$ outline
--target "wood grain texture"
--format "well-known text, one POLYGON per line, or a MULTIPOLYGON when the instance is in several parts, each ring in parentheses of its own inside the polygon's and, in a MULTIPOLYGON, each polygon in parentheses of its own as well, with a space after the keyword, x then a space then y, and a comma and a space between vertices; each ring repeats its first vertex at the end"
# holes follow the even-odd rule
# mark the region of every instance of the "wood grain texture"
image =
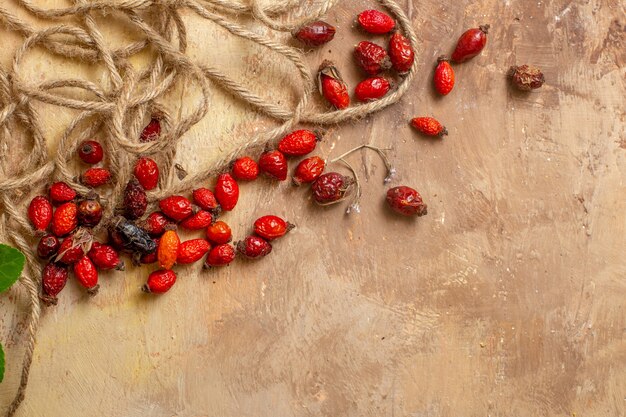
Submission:
MULTIPOLYGON (((179 281, 168 295, 152 298, 138 291, 149 270, 132 268, 126 273, 105 274, 100 294, 91 300, 71 282, 55 308, 47 309, 42 319, 27 398, 18 416, 122 416, 126 417, 207 416, 405 416, 418 417, 479 416, 626 416, 626 263, 624 259, 626 228, 625 25, 623 4, 619 1, 425 0, 406 5, 423 44, 417 54, 422 69, 411 90, 398 105, 353 124, 332 128, 319 152, 330 157, 365 142, 389 148, 399 175, 397 182, 417 187, 429 205, 429 215, 416 220, 395 217, 382 205, 384 167, 374 153, 350 156, 365 184, 361 214, 345 216, 341 207, 315 208, 306 189, 262 180, 243 186, 240 207, 224 216, 241 239, 259 215, 275 212, 299 226, 261 262, 242 262, 218 271, 201 272, 199 266, 180 267, 179 281), (430 83, 436 56, 450 52, 459 33, 484 22, 492 25, 484 54, 456 68, 457 86, 447 98, 436 97, 430 83), (548 81, 540 91, 526 95, 509 90, 504 73, 511 64, 532 63, 542 68, 548 81), (442 141, 419 138, 407 125, 409 117, 432 114, 444 122, 451 134, 442 141)), ((191 56, 217 64, 277 101, 292 100, 297 86, 283 63, 195 17, 188 16, 191 56)), ((191 172, 207 166, 223 151, 270 124, 216 89, 208 116, 187 135, 177 159, 191 172)), ((374 3, 346 1, 332 11, 327 20, 340 28, 334 42, 309 56, 312 69, 324 58, 334 59, 352 86, 362 77, 352 65, 351 47, 363 36, 348 26, 355 13, 374 3)), ((20 287, 0 299, 3 312, 0 331, 7 348, 8 375, 0 387, 0 405, 8 401, 17 386, 25 305, 20 287)), ((63 66, 41 51, 33 54, 31 77, 44 78, 78 73, 97 82, 99 70, 63 66)), ((43 104, 38 110, 48 119, 51 138, 60 133, 71 116, 43 104)), ((6 66, 19 39, 2 31, 4 42, 0 62, 6 66)), ((193 100, 193 87, 178 86, 171 94, 172 100, 193 100)))

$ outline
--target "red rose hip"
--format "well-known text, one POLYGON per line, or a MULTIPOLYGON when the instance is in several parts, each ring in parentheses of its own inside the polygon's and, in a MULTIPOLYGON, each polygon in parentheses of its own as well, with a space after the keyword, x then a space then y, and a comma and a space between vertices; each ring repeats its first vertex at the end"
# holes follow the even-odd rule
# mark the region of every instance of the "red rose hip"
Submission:
POLYGON ((148 202, 146 192, 138 180, 133 178, 128 182, 124 191, 123 204, 125 215, 128 219, 133 220, 137 219, 143 216, 147 210, 148 202))
POLYGON ((42 272, 42 294, 41 298, 47 305, 57 305, 57 296, 65 286, 69 275, 67 267, 50 262, 44 268, 42 272))
POLYGON ((51 185, 49 189, 49 194, 50 200, 53 204, 58 205, 64 203, 69 202, 75 199, 77 195, 76 191, 72 188, 65 182, 56 182, 51 185))
POLYGON ((355 90, 355 94, 358 99, 363 102, 374 101, 379 99, 386 95, 389 91, 391 87, 390 82, 386 79, 382 77, 372 77, 362 81, 358 84, 355 90))
POLYGON ((250 259, 253 259, 263 257, 267 255, 271 252, 272 248, 271 244, 262 238, 257 236, 248 236, 243 240, 236 243, 237 251, 241 254, 250 259))
POLYGON ((94 242, 88 253, 88 256, 97 268, 104 270, 116 269, 121 271, 125 270, 125 266, 124 262, 120 260, 118 252, 110 245, 102 244, 98 242, 94 242))
POLYGON ((83 226, 90 227, 94 227, 99 224, 102 218, 103 212, 102 207, 100 203, 97 199, 87 199, 78 203, 77 210, 77 215, 79 223, 83 226))
POLYGON ((207 256, 204 266, 206 268, 229 265, 233 261, 235 257, 235 251, 233 247, 229 244, 221 244, 212 248, 207 256))
POLYGON ((432 136, 441 137, 448 134, 447 130, 440 122, 435 119, 431 117, 416 117, 411 120, 411 125, 417 130, 423 134, 428 136, 432 136))
POLYGON ((367 74, 372 76, 390 68, 392 64, 388 55, 384 48, 374 43, 367 41, 362 41, 355 47, 354 54, 356 60, 359 65, 367 74))
POLYGON ((190 264, 195 262, 201 259, 210 249, 210 244, 204 239, 191 239, 181 243, 178 250, 177 263, 180 264, 190 264))
POLYGON ((288 171, 287 161, 283 153, 277 150, 269 151, 262 154, 259 159, 259 165, 260 171, 264 173, 271 178, 281 181, 286 180, 288 171))
POLYGON ((96 164, 102 161, 103 157, 103 150, 102 146, 97 142, 92 140, 81 142, 78 148, 78 155, 81 160, 86 163, 91 165, 96 164))
POLYGON ((331 41, 334 37, 336 30, 332 25, 320 20, 308 23, 296 30, 292 35, 306 46, 314 47, 318 47, 331 41))
POLYGON ((411 187, 405 186, 400 186, 389 189, 386 195, 386 199, 387 203, 392 210, 400 214, 407 216, 414 216, 412 215, 422 216, 427 214, 427 205, 423 203, 422 199, 419 193, 411 187))
POLYGON ((109 170, 104 168, 89 168, 82 174, 81 178, 81 182, 85 185, 89 187, 96 188, 105 185, 111 181, 112 176, 109 170))
POLYGON ((315 149, 317 142, 321 140, 320 136, 316 133, 305 129, 297 130, 289 134, 282 138, 278 145, 278 150, 287 156, 302 156, 311 152, 315 149))
POLYGON ((28 216, 34 228, 38 231, 45 231, 51 223, 53 215, 53 207, 49 200, 43 196, 36 196, 31 201, 28 208, 28 216))
POLYGON ((174 271, 170 270, 158 270, 151 273, 148 278, 147 282, 142 288, 143 291, 149 293, 164 293, 170 290, 176 281, 177 277, 174 271))
POLYGON ((313 156, 305 159, 300 162, 296 168, 293 178, 293 183, 296 185, 300 185, 303 183, 310 183, 316 180, 323 172, 325 168, 325 163, 323 159, 317 156, 313 156))
POLYGON ((339 110, 347 108, 350 103, 350 98, 348 93, 347 86, 343 80, 338 70, 331 61, 325 60, 320 67, 318 74, 318 87, 321 95, 334 107, 339 110))
POLYGON ((200 230, 205 228, 209 226, 213 223, 213 216, 209 211, 200 210, 199 211, 186 218, 180 223, 180 227, 189 230, 200 230))
POLYGON ((60 242, 56 236, 49 234, 42 237, 39 242, 37 246, 37 255, 43 259, 47 259, 54 255, 58 252, 60 246, 60 242))
POLYGON ((474 57, 480 53, 484 47, 487 41, 487 34, 490 26, 488 24, 482 25, 478 28, 473 28, 468 30, 461 35, 457 43, 457 45, 451 57, 452 61, 456 63, 464 62, 474 57))
POLYGON ((176 221, 180 221, 192 214, 193 210, 191 202, 186 198, 182 196, 178 195, 174 195, 163 199, 159 202, 159 206, 163 214, 172 219, 176 221))
POLYGON ((150 142, 154 141, 158 139, 161 133, 161 124, 159 118, 153 117, 143 130, 140 136, 140 142, 150 142))
POLYGON ((377 34, 386 34, 393 30, 395 26, 395 21, 390 16, 383 12, 376 10, 365 10, 358 15, 357 20, 360 27, 368 33, 377 34))
POLYGON ((58 238, 66 235, 73 231, 78 226, 77 211, 77 204, 70 202, 63 204, 57 208, 53 215, 52 226, 52 231, 58 238))
POLYGON ((74 274, 80 284, 87 289, 88 293, 93 296, 98 292, 99 285, 98 284, 98 273, 95 266, 88 256, 83 256, 78 262, 74 264, 73 268, 74 274))
POLYGON ((158 236, 162 235, 165 231, 167 226, 171 224, 171 221, 161 212, 152 212, 141 224, 141 228, 147 232, 151 236, 158 236))
POLYGON ((223 173, 218 176, 215 188, 215 196, 222 210, 227 211, 232 211, 238 202, 239 194, 239 186, 235 179, 228 173, 223 173))
POLYGON ((257 219, 254 223, 254 232, 259 236, 269 241, 274 240, 283 236, 296 226, 277 216, 271 215, 267 215, 257 219))
POLYGON ((327 205, 335 203, 345 198, 345 196, 349 194, 354 183, 354 179, 350 177, 347 177, 336 172, 332 172, 321 175, 313 184, 312 187, 313 196, 316 202, 321 205, 327 205))
POLYGON ((158 183, 159 175, 159 170, 158 166, 154 160, 146 157, 141 157, 143 158, 138 159, 135 165, 134 170, 134 174, 137 179, 141 185, 145 190, 151 190, 157 187, 158 183))
POLYGON ((238 159, 233 163, 232 168, 232 176, 238 180, 249 181, 255 180, 259 174, 259 168, 257 163, 251 158, 246 156, 238 159))
POLYGON ((389 45, 389 56, 392 63, 392 67, 401 75, 404 75, 409 72, 414 62, 414 51, 408 39, 398 32, 395 32, 392 36, 389 45))
POLYGON ((434 79, 434 84, 436 89, 441 95, 445 95, 449 94, 452 90, 454 86, 455 82, 455 76, 454 71, 450 64, 445 56, 438 57, 438 63, 435 70, 434 79))
POLYGON ((193 199, 194 203, 204 210, 208 211, 216 215, 222 210, 213 192, 206 188, 193 189, 193 199))
POLYGON ((206 235, 208 240, 212 243, 217 245, 226 243, 230 242, 232 238, 232 234, 231 229, 228 224, 222 221, 218 221, 208 227, 207 228, 206 235))

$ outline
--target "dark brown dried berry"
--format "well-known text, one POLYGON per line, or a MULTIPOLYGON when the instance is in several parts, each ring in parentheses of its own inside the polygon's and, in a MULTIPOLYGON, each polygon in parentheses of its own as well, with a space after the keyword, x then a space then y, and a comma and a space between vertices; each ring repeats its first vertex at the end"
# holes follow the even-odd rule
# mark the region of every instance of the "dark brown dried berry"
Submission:
POLYGON ((540 69, 536 67, 527 65, 523 65, 519 66, 511 66, 507 74, 510 79, 512 84, 518 89, 522 91, 529 91, 540 88, 544 84, 545 80, 544 76, 540 69))
POLYGON ((145 214, 148 203, 146 192, 139 182, 135 179, 131 179, 128 183, 125 189, 123 201, 124 208, 126 217, 132 220, 140 218, 145 214))
POLYGON ((354 179, 351 177, 347 177, 336 172, 332 172, 321 175, 313 184, 312 187, 313 196, 316 202, 321 205, 329 205, 341 201, 350 191, 354 183, 354 179))
POLYGON ((150 253, 156 251, 156 242, 150 237, 148 233, 120 215, 112 220, 111 225, 113 230, 111 231, 110 235, 113 239, 117 239, 116 246, 120 246, 128 251, 144 254, 150 253))
POLYGON ((77 215, 79 223, 84 226, 89 227, 95 227, 101 221, 102 217, 102 207, 98 200, 94 199, 87 199, 82 201, 78 205, 78 209, 77 215))
POLYGON ((37 248, 37 253, 40 258, 46 259, 54 255, 58 252, 60 245, 58 238, 53 235, 49 234, 42 237, 39 242, 37 248))

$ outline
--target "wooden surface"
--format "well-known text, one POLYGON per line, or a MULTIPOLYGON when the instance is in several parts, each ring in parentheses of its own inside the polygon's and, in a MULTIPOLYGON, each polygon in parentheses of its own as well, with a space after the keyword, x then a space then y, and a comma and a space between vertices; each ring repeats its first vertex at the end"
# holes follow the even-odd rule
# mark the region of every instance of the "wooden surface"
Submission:
MULTIPOLYGON (((392 148, 391 156, 399 174, 396 183, 417 187, 430 207, 427 217, 407 220, 390 214, 382 203, 384 168, 374 153, 351 157, 365 183, 361 214, 345 216, 342 207, 314 207, 306 190, 262 180, 243 186, 240 207, 223 217, 241 238, 257 216, 275 212, 299 226, 261 262, 240 262, 219 271, 201 272, 199 265, 179 268, 179 281, 169 294, 156 298, 138 292, 149 269, 104 275, 101 293, 91 300, 71 281, 56 308, 47 309, 42 319, 26 401, 18 413, 19 417, 88 416, 132 417, 201 416, 410 416, 414 417, 475 416, 626 416, 626 262, 626 175, 624 7, 618 0, 560 1, 484 0, 479 1, 423 0, 407 6, 421 41, 419 75, 401 103, 362 121, 331 129, 319 152, 330 157, 364 142, 392 148), (431 69, 438 54, 450 52, 459 33, 482 22, 493 25, 484 54, 456 68, 457 86, 446 99, 435 97, 431 89, 431 69), (504 74, 511 64, 533 63, 543 69, 548 83, 537 93, 521 94, 508 89, 504 74), (451 134, 442 141, 421 139, 406 125, 410 116, 433 114, 445 122, 451 134)), ((276 101, 289 100, 295 89, 284 63, 189 14, 190 54, 201 61, 217 63, 276 101)), ((216 89, 208 117, 189 133, 177 157, 191 173, 212 163, 223 150, 270 124, 216 89)), ((0 387, 2 405, 15 393, 22 350, 25 297, 18 287, 2 299, 1 336, 7 347, 8 375, 0 387)), ((374 3, 343 1, 327 18, 339 28, 335 41, 309 56, 312 69, 329 56, 338 63, 353 87, 360 77, 351 61, 350 48, 361 36, 348 26, 356 12, 374 3)), ((37 79, 60 77, 73 70, 40 51, 32 54, 32 74, 37 79)), ((52 145, 70 118, 52 106, 39 107, 49 122, 52 145)), ((7 65, 19 39, 3 31, 2 65, 7 65)), ((98 79, 98 70, 78 69, 89 79, 98 79)), ((189 99, 184 89, 172 92, 172 97, 189 99)))

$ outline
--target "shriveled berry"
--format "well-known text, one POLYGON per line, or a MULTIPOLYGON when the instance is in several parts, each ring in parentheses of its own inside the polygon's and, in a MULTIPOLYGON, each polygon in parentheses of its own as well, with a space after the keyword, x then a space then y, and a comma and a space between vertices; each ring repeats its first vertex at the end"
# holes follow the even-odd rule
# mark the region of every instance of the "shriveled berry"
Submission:
POLYGON ((315 148, 318 141, 321 141, 321 136, 317 133, 304 129, 297 130, 289 134, 282 138, 278 145, 278 150, 287 156, 302 156, 312 152, 315 148))
POLYGON ((142 157, 137 160, 134 167, 134 174, 137 179, 141 185, 145 190, 151 190, 157 187, 159 176, 159 169, 157 164, 152 158, 142 157))
POLYGON ((427 214, 427 205, 423 203, 423 201, 419 193, 413 188, 406 186, 400 186, 389 189, 386 195, 386 199, 387 203, 391 209, 400 214, 407 216, 414 216, 412 215, 422 216, 427 214))
POLYGON ((56 182, 51 185, 49 189, 49 194, 50 200, 53 204, 57 205, 71 201, 75 199, 77 195, 76 191, 72 188, 65 182, 56 182))
POLYGON ((82 175, 81 178, 81 182, 85 185, 89 187, 96 188, 104 185, 110 182, 112 177, 111 173, 108 169, 95 167, 87 169, 82 175))
POLYGON ((317 156, 313 156, 305 159, 300 162, 296 168, 293 178, 293 182, 295 185, 299 185, 303 183, 310 183, 316 180, 323 172, 325 168, 325 163, 323 159, 317 156))
POLYGON ((391 61, 385 49, 374 43, 367 41, 362 41, 355 47, 354 54, 355 58, 360 67, 369 75, 375 75, 391 67, 391 61))
POLYGON ((435 119, 431 117, 419 117, 411 119, 411 125, 420 132, 425 135, 430 136, 436 136, 441 137, 448 134, 447 130, 440 122, 435 119))
POLYGON ((260 237, 256 236, 247 236, 245 239, 236 243, 237 251, 241 254, 248 258, 252 259, 261 257, 265 256, 271 252, 272 248, 271 244, 264 239, 260 237))
POLYGON ((204 267, 207 268, 219 266, 225 266, 230 264, 234 260, 235 256, 235 251, 233 247, 229 244, 221 244, 212 248, 209 253, 205 261, 204 267))
POLYGON ((232 237, 232 232, 230 227, 224 221, 218 221, 208 227, 207 228, 206 235, 208 240, 212 243, 217 245, 227 243, 231 241, 232 237))
POLYGON ((296 30, 293 34, 294 37, 304 44, 311 47, 318 47, 331 41, 334 37, 336 30, 333 26, 323 21, 319 20, 308 23, 296 30))
POLYGON ((488 24, 482 25, 478 28, 473 28, 468 30, 461 35, 457 43, 457 45, 451 57, 453 62, 460 63, 470 59, 474 57, 480 53, 484 47, 487 41, 487 34, 490 26, 488 24))
POLYGON ((279 238, 283 236, 296 226, 288 222, 277 216, 271 215, 267 215, 257 219, 254 223, 254 232, 259 236, 269 241, 279 238))
POLYGON ((88 140, 81 143, 78 148, 78 155, 80 159, 84 162, 88 164, 96 164, 102 161, 104 152, 102 146, 97 142, 92 140, 88 140))
POLYGON ((120 252, 131 252, 131 249, 127 247, 126 241, 123 237, 123 235, 114 228, 108 228, 108 241, 114 249, 120 252))
POLYGON ((347 108, 350 103, 350 98, 348 92, 346 83, 343 80, 338 70, 331 61, 326 60, 321 63, 318 73, 318 88, 322 96, 334 107, 339 110, 347 108))
POLYGON ((77 215, 79 223, 83 226, 89 227, 93 227, 99 224, 102 218, 103 213, 101 203, 96 199, 87 199, 78 203, 77 210, 77 215))
POLYGON ((157 253, 157 257, 160 267, 166 269, 171 269, 176 262, 178 251, 180 244, 180 239, 175 230, 167 230, 161 237, 158 244, 157 253))
POLYGON ((258 176, 259 172, 259 168, 257 163, 251 158, 246 156, 238 159, 233 163, 232 168, 232 176, 238 180, 243 180, 248 181, 255 180, 258 176))
POLYGON ((174 271, 170 270, 158 270, 151 273, 148 278, 147 282, 142 288, 143 291, 149 293, 164 293, 168 291, 173 286, 176 281, 177 277, 174 271))
POLYGON ((60 242, 56 236, 49 234, 42 237, 39 242, 37 246, 37 253, 39 257, 43 259, 47 259, 56 254, 60 247, 60 242))
POLYGON ((316 202, 321 205, 327 205, 335 203, 341 200, 350 193, 354 183, 354 179, 335 172, 331 172, 322 175, 313 183, 312 188, 313 196, 316 202))
POLYGON ((262 154, 259 159, 259 167, 261 172, 262 172, 271 178, 281 181, 286 180, 288 172, 288 166, 287 161, 283 153, 277 150, 269 151, 262 154))
POLYGON ((86 253, 86 248, 91 247, 91 241, 86 242, 75 239, 73 235, 63 240, 61 244, 56 257, 54 260, 63 264, 69 265, 78 262, 86 253))
POLYGON ((200 210, 199 211, 183 220, 180 224, 181 227, 188 230, 198 230, 203 229, 211 225, 213 221, 213 216, 209 211, 200 210))
POLYGON ((97 293, 99 288, 98 281, 98 273, 94 263, 90 260, 88 256, 83 256, 78 262, 74 264, 73 268, 74 274, 81 285, 87 289, 89 294, 93 296, 97 293))
POLYGON ((182 264, 188 264, 193 263, 201 259, 210 249, 210 244, 204 239, 191 239, 181 243, 178 250, 177 263, 182 264))
POLYGON ((102 244, 98 242, 94 242, 88 253, 88 255, 97 268, 104 270, 116 269, 122 271, 125 269, 125 265, 123 261, 120 260, 118 252, 110 245, 102 244))
POLYGON ((387 14, 378 10, 365 10, 358 15, 357 20, 360 27, 367 32, 374 34, 383 34, 388 33, 395 28, 395 21, 387 14))
POLYGON ((45 231, 49 226, 52 220, 53 214, 53 210, 52 205, 46 197, 42 196, 36 196, 31 201, 28 208, 28 216, 34 228, 39 231, 45 231))
POLYGON ((77 211, 77 204, 70 202, 63 204, 57 208, 53 215, 52 226, 52 231, 58 238, 66 235, 73 231, 78 226, 77 211))
MULTIPOLYGON (((153 252, 145 254, 140 254, 139 263, 144 264, 149 264, 157 262, 158 258, 157 257, 157 251, 156 248, 153 252)), ((156 247, 158 247, 158 244, 160 240, 158 237, 154 239, 156 247)))
POLYGON ((114 247, 120 247, 127 251, 136 252, 143 254, 154 252, 157 247, 154 241, 148 233, 123 217, 119 216, 111 220, 110 238, 112 238, 111 242, 115 243, 114 247))
POLYGON ((455 76, 454 71, 450 64, 448 60, 445 56, 438 57, 438 63, 435 70, 434 79, 434 84, 436 89, 441 95, 445 95, 449 94, 452 90, 454 86, 455 80, 455 76))
POLYGON ((239 198, 239 187, 235 179, 228 173, 221 173, 217 179, 215 189, 215 196, 222 210, 229 211, 233 210, 237 203, 239 198))
POLYGON ((210 212, 217 216, 220 212, 221 208, 213 192, 206 188, 199 188, 193 190, 193 197, 194 203, 202 209, 210 212))
POLYGON ((137 219, 143 216, 147 210, 148 202, 146 192, 138 180, 133 178, 128 182, 124 192, 123 201, 124 213, 127 218, 133 220, 137 219))
POLYGON ((182 196, 178 195, 174 195, 163 199, 159 202, 159 206, 162 212, 168 217, 176 221, 180 221, 192 214, 193 210, 191 202, 186 198, 182 196))
POLYGON ((67 267, 51 262, 44 267, 42 274, 42 299, 46 304, 53 305, 57 304, 57 296, 65 286, 69 275, 67 267))
POLYGON ((162 235, 165 231, 168 225, 172 224, 170 220, 161 212, 157 211, 150 214, 147 217, 141 224, 141 227, 152 236, 158 236, 162 235))
POLYGON ((510 79, 513 86, 522 91, 528 91, 539 88, 544 84, 545 80, 544 76, 540 69, 536 67, 527 65, 523 65, 519 66, 511 66, 507 74, 510 79))
POLYGON ((361 101, 365 102, 370 101, 374 101, 379 99, 386 95, 389 91, 391 87, 390 82, 386 79, 382 77, 371 77, 373 78, 368 78, 360 82, 355 89, 355 94, 357 98, 361 101))
POLYGON ((154 141, 158 139, 161 133, 161 124, 159 118, 153 117, 150 121, 148 125, 144 128, 140 136, 140 142, 149 142, 154 141))
POLYGON ((414 62, 414 51, 408 39, 398 32, 395 32, 392 36, 390 40, 388 53, 394 69, 401 75, 408 73, 414 62))

